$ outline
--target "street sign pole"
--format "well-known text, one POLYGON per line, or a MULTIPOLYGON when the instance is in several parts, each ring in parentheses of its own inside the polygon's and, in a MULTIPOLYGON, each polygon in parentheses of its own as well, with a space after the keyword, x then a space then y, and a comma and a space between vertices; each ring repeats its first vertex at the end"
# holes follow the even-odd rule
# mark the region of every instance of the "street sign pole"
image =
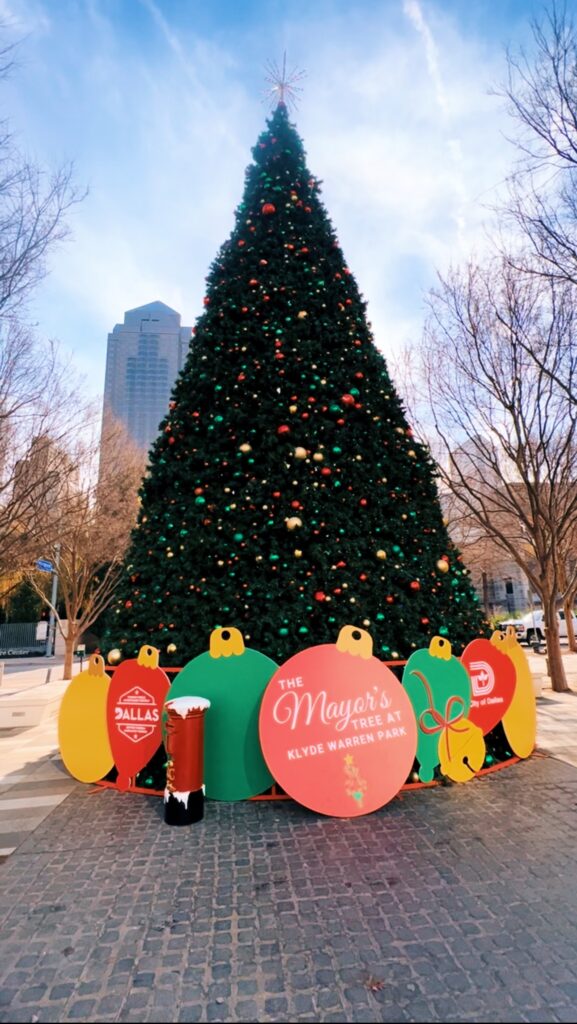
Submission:
POLYGON ((54 611, 56 606, 58 591, 58 574, 60 554, 60 543, 56 543, 54 547, 55 553, 55 558, 52 579, 51 604, 46 644, 46 657, 50 657, 54 655, 55 649, 56 625, 56 617, 54 611))

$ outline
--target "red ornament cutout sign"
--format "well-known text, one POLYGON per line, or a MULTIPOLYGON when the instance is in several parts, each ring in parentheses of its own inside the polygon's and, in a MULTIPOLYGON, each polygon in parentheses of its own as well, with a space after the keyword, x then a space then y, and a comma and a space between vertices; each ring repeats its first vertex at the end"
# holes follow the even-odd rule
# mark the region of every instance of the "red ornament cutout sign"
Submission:
POLYGON ((321 645, 299 652, 277 670, 268 685, 261 704, 259 730, 263 753, 271 774, 289 795, 305 806, 320 813, 340 817, 352 817, 369 813, 381 807, 394 797, 406 780, 413 766, 417 742, 417 727, 412 706, 402 686, 391 671, 372 654, 372 640, 365 631, 347 625, 340 632, 336 645, 321 645))
POLYGON ((515 691, 516 679, 515 666, 509 657, 486 639, 478 638, 468 644, 463 653, 461 660, 470 677, 472 694, 470 710, 468 716, 470 721, 481 728, 483 735, 488 734, 501 720, 511 703, 515 691))
POLYGON ((117 785, 119 789, 127 789, 135 775, 144 767, 162 743, 161 719, 162 709, 170 684, 167 675, 158 667, 159 653, 156 648, 146 645, 140 649, 138 658, 125 661, 116 669, 108 691, 107 710, 107 722, 111 749, 118 772, 117 785))

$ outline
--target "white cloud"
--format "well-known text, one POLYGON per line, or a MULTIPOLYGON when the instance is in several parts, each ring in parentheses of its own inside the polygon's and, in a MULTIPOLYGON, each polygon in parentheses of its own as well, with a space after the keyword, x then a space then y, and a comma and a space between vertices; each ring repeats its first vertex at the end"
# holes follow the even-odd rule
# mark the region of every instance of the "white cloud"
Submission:
POLYGON ((111 5, 94 0, 66 26, 53 24, 49 42, 32 37, 33 58, 24 70, 24 93, 17 100, 17 114, 27 134, 40 141, 47 159, 77 153, 79 179, 89 181, 92 193, 75 215, 75 242, 61 252, 37 305, 39 320, 79 354, 94 388, 102 388, 106 335, 127 308, 158 298, 178 308, 188 324, 201 312, 206 270, 233 225, 233 210, 241 199, 244 169, 263 122, 261 67, 268 56, 288 48, 290 61, 309 68, 297 119, 313 174, 324 180, 324 198, 349 263, 367 300, 378 344, 387 352, 420 329, 423 290, 434 282, 435 271, 483 244, 484 203, 504 176, 510 158, 497 101, 486 94, 489 85, 503 74, 499 47, 467 36, 436 6, 428 5, 426 20, 419 0, 382 8, 367 1, 343 13, 329 3, 285 9, 282 17, 250 21, 232 38, 201 35, 177 21, 176 7, 145 0, 131 9, 141 18, 142 46, 130 45, 111 5))

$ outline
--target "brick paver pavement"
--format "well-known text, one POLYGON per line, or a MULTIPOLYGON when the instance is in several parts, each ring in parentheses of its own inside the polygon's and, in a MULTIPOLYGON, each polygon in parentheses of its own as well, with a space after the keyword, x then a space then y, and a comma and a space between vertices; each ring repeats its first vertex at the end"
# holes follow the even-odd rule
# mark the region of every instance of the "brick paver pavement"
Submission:
POLYGON ((161 800, 78 787, 0 867, 0 1021, 571 1021, 577 1020, 577 769, 551 758, 536 758, 472 783, 406 793, 377 814, 354 820, 320 818, 292 803, 207 804, 205 822, 183 830, 163 826, 161 800))

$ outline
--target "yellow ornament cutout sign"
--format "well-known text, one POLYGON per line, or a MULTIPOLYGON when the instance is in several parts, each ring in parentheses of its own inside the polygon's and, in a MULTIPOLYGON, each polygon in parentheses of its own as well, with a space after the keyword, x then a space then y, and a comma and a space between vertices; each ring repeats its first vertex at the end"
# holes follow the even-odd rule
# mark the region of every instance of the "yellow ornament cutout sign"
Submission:
POLYGON ((510 658, 515 668, 516 680, 513 698, 502 718, 502 724, 508 741, 514 753, 521 758, 527 758, 533 750, 536 742, 537 718, 535 697, 530 669, 526 656, 517 640, 514 627, 508 626, 505 635, 497 631, 491 636, 491 643, 510 658))
POLYGON ((69 685, 62 700, 58 722, 58 733, 60 752, 65 766, 71 775, 82 782, 89 783, 102 779, 115 766, 108 736, 106 708, 110 679, 106 673, 104 659, 98 655, 92 655, 89 660, 88 667, 74 678, 69 685))

